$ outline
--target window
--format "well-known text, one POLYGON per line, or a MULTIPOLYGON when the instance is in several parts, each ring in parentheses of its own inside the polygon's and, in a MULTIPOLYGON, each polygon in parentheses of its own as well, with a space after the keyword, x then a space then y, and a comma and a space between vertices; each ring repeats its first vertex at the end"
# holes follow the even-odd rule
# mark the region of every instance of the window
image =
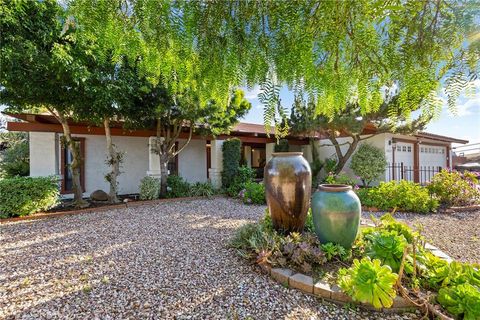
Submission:
POLYGON ((408 146, 407 151, 407 152, 411 152, 411 146, 408 146))
POLYGON ((422 146, 420 149, 421 153, 424 153, 424 148, 422 146))
POLYGON ((397 146, 397 151, 400 152, 401 150, 401 146, 397 146))
POLYGON ((431 153, 433 153, 433 149, 432 148, 428 148, 428 152, 431 153))
POLYGON ((402 149, 403 152, 406 152, 406 146, 403 146, 402 149))
MULTIPOLYGON (((62 144, 61 151, 61 172, 62 176, 61 187, 61 193, 67 194, 73 192, 73 177, 72 172, 70 168, 73 158, 72 154, 66 146, 62 144)), ((80 155, 82 159, 82 162, 80 170, 80 181, 83 192, 85 189, 85 153, 85 138, 73 138, 75 142, 79 144, 80 151, 80 155)))
POLYGON ((445 150, 443 149, 441 149, 441 153, 444 154, 445 152, 445 150))

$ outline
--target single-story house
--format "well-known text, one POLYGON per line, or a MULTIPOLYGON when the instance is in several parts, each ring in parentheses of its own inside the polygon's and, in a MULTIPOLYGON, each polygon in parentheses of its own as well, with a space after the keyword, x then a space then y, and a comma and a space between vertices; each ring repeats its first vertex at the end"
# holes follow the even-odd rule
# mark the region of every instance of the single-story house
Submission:
MULTIPOLYGON (((222 135, 215 137, 194 136, 188 146, 169 163, 170 174, 178 174, 190 182, 202 182, 211 181, 214 186, 221 186, 222 156, 222 143, 230 137, 238 137, 242 142, 242 155, 247 166, 257 169, 260 177, 264 164, 270 159, 276 141, 273 136, 267 137, 263 124, 238 123, 231 131, 229 135, 222 135)), ((380 180, 405 179, 420 182, 425 182, 427 169, 451 168, 451 143, 467 143, 467 141, 426 133, 420 133, 410 136, 384 133, 374 136, 366 141, 384 150, 389 166, 380 180)), ((8 122, 7 130, 29 132, 30 150, 30 176, 59 175, 61 182, 61 191, 67 197, 71 192, 71 176, 67 169, 71 159, 69 152, 65 150, 60 142, 62 127, 53 116, 45 114, 9 114, 18 120, 8 122)), ((140 181, 145 176, 160 176, 158 155, 151 151, 156 134, 154 130, 125 130, 119 125, 111 129, 114 143, 120 151, 124 152, 124 159, 118 181, 120 194, 133 194, 138 193, 140 181)), ((71 122, 70 127, 73 136, 80 141, 82 155, 84 160, 81 172, 82 185, 86 196, 98 189, 108 190, 108 185, 103 176, 109 171, 106 162, 106 153, 104 129, 79 122, 71 122)), ((311 161, 311 147, 307 136, 287 136, 291 151, 302 151, 307 160, 311 161)), ((315 144, 322 159, 329 158, 335 154, 333 146, 322 146, 329 141, 317 136, 315 144)), ((339 138, 339 143, 345 142, 348 138, 339 138)), ((186 132, 179 137, 184 139, 188 136, 186 132)), ((366 128, 366 134, 373 128, 366 128)))

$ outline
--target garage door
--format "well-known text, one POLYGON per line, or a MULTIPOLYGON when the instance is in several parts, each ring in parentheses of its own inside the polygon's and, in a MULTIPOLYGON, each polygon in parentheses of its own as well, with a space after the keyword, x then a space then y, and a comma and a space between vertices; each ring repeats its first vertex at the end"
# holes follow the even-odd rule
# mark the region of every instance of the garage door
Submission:
POLYGON ((423 145, 423 143, 420 147, 420 152, 419 163, 420 167, 439 167, 446 168, 446 161, 447 157, 446 152, 446 147, 442 146, 423 145))
POLYGON ((401 142, 397 142, 394 156, 395 158, 394 164, 389 166, 387 177, 388 180, 408 180, 413 181, 414 179, 413 169, 414 165, 414 147, 413 143, 401 142))

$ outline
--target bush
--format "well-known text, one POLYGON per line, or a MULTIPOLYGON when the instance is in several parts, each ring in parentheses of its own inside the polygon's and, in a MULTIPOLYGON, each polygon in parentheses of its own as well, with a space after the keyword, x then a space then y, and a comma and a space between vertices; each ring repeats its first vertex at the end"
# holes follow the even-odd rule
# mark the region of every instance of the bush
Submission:
POLYGON ((245 189, 247 183, 252 182, 255 176, 255 170, 246 166, 241 166, 238 170, 237 174, 233 179, 226 191, 229 196, 233 197, 237 197, 241 191, 245 189))
POLYGON ((241 193, 240 197, 241 197, 244 203, 249 204, 260 204, 258 205, 266 204, 265 191, 265 187, 263 183, 247 182, 244 190, 239 193, 241 193))
POLYGON ((357 186, 357 181, 353 178, 352 178, 345 173, 343 172, 342 172, 337 175, 332 174, 334 173, 329 173, 327 177, 325 178, 324 182, 330 184, 340 184, 349 185, 353 187, 357 186))
POLYGON ((0 134, 1 135, 0 140, 7 144, 8 148, 0 153, 0 176, 7 178, 11 178, 17 176, 29 176, 29 150, 28 135, 24 133, 17 133, 9 132, 0 134))
POLYGON ((143 200, 150 200, 157 199, 159 198, 160 190, 160 179, 148 176, 146 176, 141 180, 139 188, 140 190, 140 199, 143 200))
POLYGON ((389 210, 396 209, 402 211, 422 213, 426 213, 435 211, 439 205, 437 200, 432 198, 428 192, 427 188, 423 187, 416 183, 410 181, 402 180, 398 182, 397 181, 383 182, 377 187, 357 190, 357 194, 359 197, 362 205, 375 207, 381 210, 389 210))
POLYGON ((468 172, 462 173, 455 171, 442 170, 442 171, 434 175, 431 181, 427 186, 427 187, 431 194, 435 196, 441 203, 447 206, 464 206, 480 202, 480 192, 478 188, 478 180, 476 175, 468 172))
POLYGON ((287 139, 280 139, 274 146, 274 152, 288 152, 289 150, 289 144, 287 139))
POLYGON ((49 177, 17 177, 0 180, 0 216, 4 217, 23 216, 50 209, 58 204, 59 200, 59 188, 57 178, 53 176, 49 177))
POLYGON ((191 186, 191 190, 190 192, 192 196, 199 196, 197 197, 203 196, 210 197, 214 195, 215 194, 215 190, 211 183, 210 182, 200 183, 202 182, 197 182, 191 186))
POLYGON ((167 197, 170 198, 186 197, 190 196, 190 192, 191 188, 190 184, 181 177, 177 175, 170 175, 167 179, 167 197))
POLYGON ((360 177, 364 186, 368 186, 373 181, 379 178, 385 171, 387 164, 384 152, 380 149, 372 145, 366 143, 361 145, 354 155, 352 157, 350 167, 356 175, 360 177))
POLYGON ((237 138, 233 138, 225 141, 222 146, 223 160, 222 182, 223 188, 228 188, 232 183, 239 170, 241 158, 241 141, 237 138))

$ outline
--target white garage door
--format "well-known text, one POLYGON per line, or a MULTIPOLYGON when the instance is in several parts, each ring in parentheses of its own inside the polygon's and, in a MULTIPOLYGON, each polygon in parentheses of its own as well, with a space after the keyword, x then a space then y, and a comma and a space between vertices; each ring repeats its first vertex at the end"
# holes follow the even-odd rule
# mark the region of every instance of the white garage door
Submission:
POLYGON ((447 157, 446 152, 446 147, 442 146, 423 145, 423 143, 420 147, 420 152, 419 163, 420 167, 436 167, 436 168, 440 167, 445 168, 446 166, 446 161, 447 157))
POLYGON ((414 181, 414 147, 413 143, 401 142, 397 142, 394 156, 395 158, 394 164, 389 166, 387 177, 388 180, 407 180, 414 181))

